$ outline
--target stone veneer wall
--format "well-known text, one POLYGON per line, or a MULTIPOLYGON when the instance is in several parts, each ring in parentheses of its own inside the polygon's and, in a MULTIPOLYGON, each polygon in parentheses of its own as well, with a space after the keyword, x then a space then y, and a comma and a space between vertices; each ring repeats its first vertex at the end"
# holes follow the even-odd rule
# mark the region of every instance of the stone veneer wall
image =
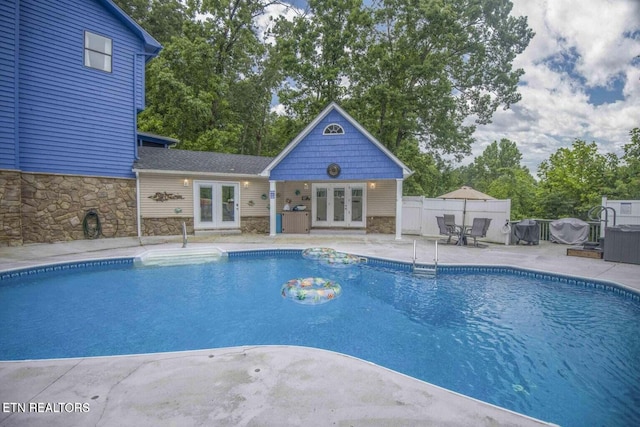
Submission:
POLYGON ((163 218, 142 218, 142 235, 147 236, 169 236, 182 235, 182 223, 185 222, 187 229, 187 234, 193 235, 194 229, 193 218, 179 217, 167 217, 163 218))
POLYGON ((269 234, 270 230, 270 221, 269 217, 241 217, 241 229, 242 233, 259 234, 269 234))
POLYGON ((21 173, 18 171, 0 171, 0 246, 18 246, 23 244, 22 231, 21 200, 21 173))
POLYGON ((367 220, 367 228, 366 226, 367 233, 388 234, 395 234, 395 217, 368 217, 367 220))
MULTIPOLYGON (((142 234, 146 236, 161 236, 182 235, 182 223, 186 222, 187 228, 187 232, 190 236, 194 234, 194 225, 193 218, 177 217, 167 217, 163 218, 143 218, 142 223, 142 234)), ((241 232, 252 234, 269 234, 269 217, 241 217, 241 232)))
POLYGON ((23 173, 21 175, 22 225, 23 243, 42 243, 85 239, 83 224, 86 213, 93 208, 97 212, 102 226, 103 237, 124 237, 137 235, 136 216, 136 187, 134 179, 41 174, 23 173))

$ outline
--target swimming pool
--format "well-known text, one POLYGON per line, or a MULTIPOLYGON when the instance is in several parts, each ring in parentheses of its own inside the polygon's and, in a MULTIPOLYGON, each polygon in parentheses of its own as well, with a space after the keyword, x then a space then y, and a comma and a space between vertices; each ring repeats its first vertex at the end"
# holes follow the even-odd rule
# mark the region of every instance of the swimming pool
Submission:
POLYGON ((231 252, 228 261, 184 267, 134 268, 131 259, 76 264, 25 271, 13 278, 5 274, 0 286, 0 360, 140 353, 246 345, 283 344, 318 347, 353 355, 447 388, 531 416, 564 425, 632 425, 640 414, 640 296, 617 287, 575 279, 501 268, 442 268, 438 278, 414 277, 406 264, 372 259, 365 265, 337 268, 301 258, 301 251, 231 252), (302 305, 281 297, 281 286, 291 278, 324 277, 342 284, 341 298, 319 305, 302 305))

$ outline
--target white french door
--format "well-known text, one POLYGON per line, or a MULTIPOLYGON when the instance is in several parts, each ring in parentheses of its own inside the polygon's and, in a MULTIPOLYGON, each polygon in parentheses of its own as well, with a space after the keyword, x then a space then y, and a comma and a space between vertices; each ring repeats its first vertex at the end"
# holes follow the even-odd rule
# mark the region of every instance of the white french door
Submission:
POLYGON ((194 228, 237 228, 239 224, 239 183, 207 181, 194 181, 194 228))
POLYGON ((312 206, 312 226, 339 227, 366 227, 366 183, 352 183, 348 184, 344 183, 324 183, 322 184, 312 184, 312 191, 313 195, 312 206))

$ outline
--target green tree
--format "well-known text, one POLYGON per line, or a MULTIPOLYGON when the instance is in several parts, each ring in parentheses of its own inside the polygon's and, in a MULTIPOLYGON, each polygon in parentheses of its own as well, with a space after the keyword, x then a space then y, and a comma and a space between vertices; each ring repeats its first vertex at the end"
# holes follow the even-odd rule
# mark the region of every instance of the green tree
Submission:
POLYGON ((521 98, 516 87, 523 70, 513 70, 511 65, 516 55, 524 51, 533 35, 524 17, 517 18, 510 15, 512 3, 504 0, 462 0, 453 2, 441 0, 380 0, 374 2, 373 15, 375 24, 366 41, 367 50, 354 66, 354 72, 351 78, 351 105, 358 118, 386 145, 395 151, 406 140, 416 140, 421 149, 437 156, 444 153, 460 157, 469 153, 474 125, 470 124, 470 118, 481 124, 489 123, 494 112, 500 106, 507 108, 521 98))
POLYGON ((621 199, 640 199, 640 128, 634 128, 629 132, 631 141, 623 147, 624 153, 622 157, 622 163, 619 168, 615 188, 609 195, 621 199))
POLYGON ((348 92, 348 85, 353 73, 352 69, 358 57, 365 53, 362 39, 371 29, 370 15, 362 5, 362 0, 309 0, 307 13, 302 14, 289 21, 283 18, 279 19, 274 29, 278 53, 288 80, 278 92, 279 101, 287 108, 287 113, 303 120, 310 120, 330 102, 343 100, 348 92))
POLYGON ((515 220, 532 217, 534 212, 535 206, 534 197, 536 193, 536 182, 529 172, 526 168, 514 168, 506 171, 492 182, 487 189, 486 193, 498 199, 511 199, 511 219, 515 220))
POLYGON ((284 67, 292 83, 280 92, 281 100, 291 113, 304 117, 314 116, 330 100, 339 101, 384 144, 394 152, 406 141, 418 144, 422 150, 433 154, 450 153, 460 156, 468 153, 474 126, 466 123, 469 118, 479 123, 488 123, 497 107, 507 108, 521 98, 516 89, 522 70, 513 70, 511 64, 516 55, 525 49, 533 35, 525 18, 510 17, 512 2, 504 0, 463 0, 452 2, 441 0, 377 0, 368 8, 361 1, 313 0, 309 2, 310 13, 289 23, 281 20, 278 32, 278 43, 285 58, 284 67))
POLYGON ((460 169, 465 183, 498 199, 511 199, 511 213, 512 219, 519 219, 532 216, 534 209, 533 197, 535 193, 536 183, 528 168, 521 165, 522 155, 518 149, 516 143, 504 138, 499 142, 493 141, 469 166, 460 169))
POLYGON ((409 141, 405 141, 397 151, 397 157, 410 168, 415 173, 403 182, 403 195, 409 195, 435 197, 448 191, 450 188, 455 187, 457 175, 445 162, 436 160, 431 154, 421 151, 416 143, 409 141))
POLYGON ((131 17, 159 42, 164 45, 170 42, 172 37, 182 35, 182 28, 183 24, 188 18, 186 14, 186 8, 182 2, 178 0, 114 0, 117 5, 126 13, 131 17))
POLYGON ((144 130, 152 131, 175 137, 181 140, 180 148, 250 154, 261 154, 273 115, 270 113, 272 92, 281 82, 277 61, 272 60, 269 47, 261 40, 255 21, 272 2, 256 0, 188 0, 185 14, 190 17, 182 26, 183 36, 172 38, 158 57, 150 63, 147 73, 147 108, 139 117, 139 127, 144 130))
POLYGON ((601 203, 601 196, 608 193, 613 186, 618 166, 618 158, 612 154, 599 154, 595 141, 589 144, 581 140, 576 140, 570 148, 561 148, 540 164, 538 172, 539 181, 537 196, 537 209, 539 216, 549 218, 571 217, 586 218, 586 214, 590 208, 601 203))
POLYGON ((522 155, 518 149, 516 143, 504 138, 498 143, 496 140, 486 147, 482 154, 476 157, 472 163, 464 169, 464 176, 467 183, 480 191, 487 192, 493 181, 513 170, 522 169, 527 173, 529 173, 528 169, 521 165, 522 155))

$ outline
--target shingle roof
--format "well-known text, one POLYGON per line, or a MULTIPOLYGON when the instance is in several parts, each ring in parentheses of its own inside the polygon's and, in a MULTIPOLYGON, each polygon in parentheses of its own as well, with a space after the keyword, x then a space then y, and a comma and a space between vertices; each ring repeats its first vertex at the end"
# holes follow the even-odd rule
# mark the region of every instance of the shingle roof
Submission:
POLYGON ((152 170, 157 171, 178 171, 246 175, 259 175, 273 159, 272 157, 253 156, 199 151, 194 151, 148 147, 138 147, 139 158, 133 165, 134 171, 152 170))

